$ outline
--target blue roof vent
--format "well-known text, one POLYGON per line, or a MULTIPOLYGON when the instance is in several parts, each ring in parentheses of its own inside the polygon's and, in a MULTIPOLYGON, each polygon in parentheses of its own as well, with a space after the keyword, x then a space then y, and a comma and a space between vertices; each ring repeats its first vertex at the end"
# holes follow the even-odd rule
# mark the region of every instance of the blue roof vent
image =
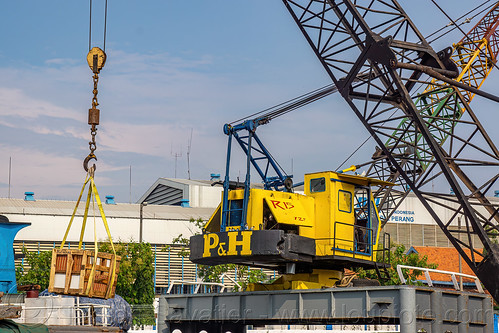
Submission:
POLYGON ((210 179, 211 181, 216 180, 220 180, 220 174, 212 173, 210 175, 210 179))
POLYGON ((105 202, 106 204, 110 204, 115 205, 116 203, 114 199, 115 197, 111 195, 107 195, 109 196, 106 196, 106 200, 105 202))
POLYGON ((499 197, 499 190, 495 190, 494 193, 494 197, 499 197))
POLYGON ((37 201, 34 198, 34 192, 25 192, 25 194, 24 192, 25 196, 24 200, 27 201, 37 201))
POLYGON ((185 207, 187 208, 191 207, 189 205, 189 200, 187 199, 182 199, 181 202, 181 207, 185 207))

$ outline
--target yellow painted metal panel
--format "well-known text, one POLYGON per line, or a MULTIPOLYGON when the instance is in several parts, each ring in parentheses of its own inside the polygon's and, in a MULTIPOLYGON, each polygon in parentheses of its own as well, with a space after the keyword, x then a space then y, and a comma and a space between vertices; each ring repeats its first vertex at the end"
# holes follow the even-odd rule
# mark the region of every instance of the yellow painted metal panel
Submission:
POLYGON ((344 174, 334 173, 335 178, 336 178, 343 181, 347 181, 356 184, 366 186, 376 185, 387 186, 393 186, 396 184, 389 182, 380 180, 372 178, 359 176, 360 175, 354 175, 344 174))
POLYGON ((304 179, 305 185, 305 195, 315 199, 314 216, 315 214, 315 224, 313 228, 314 235, 309 237, 317 239, 316 244, 316 251, 317 255, 328 255, 331 247, 332 239, 334 237, 332 223, 333 220, 331 200, 331 191, 330 172, 317 172, 319 173, 306 174, 304 179), (311 180, 325 178, 325 182, 324 191, 316 191, 312 192, 310 186, 311 180))
POLYGON ((353 201, 353 194, 355 190, 355 186, 351 184, 337 181, 331 181, 331 202, 333 213, 332 225, 333 231, 333 236, 335 239, 331 245, 338 249, 342 249, 350 251, 354 251, 354 228, 355 218, 353 208, 353 202, 348 205, 351 209, 347 210, 341 208, 346 208, 347 204, 343 201, 348 198, 353 201))
POLYGON ((220 203, 208 221, 208 222, 205 227, 205 229, 209 232, 216 232, 220 231, 221 221, 221 212, 222 208, 221 207, 222 203, 220 203))
MULTIPOLYGON (((377 179, 355 175, 334 172, 332 171, 325 171, 323 172, 306 174, 305 179, 309 179, 321 177, 317 175, 323 175, 327 177, 349 182, 355 184, 366 186, 373 185, 394 186, 395 184, 390 182, 384 181, 377 179)), ((310 191, 305 185, 305 193, 309 195, 310 191)), ((307 184, 307 181, 304 182, 307 184)))
MULTIPOLYGON (((250 189, 247 216, 247 227, 251 230, 262 230, 280 227, 276 224, 285 225, 281 228, 293 232, 297 231, 299 235, 315 239, 317 256, 330 256, 372 260, 375 256, 381 227, 379 222, 379 217, 371 196, 370 201, 373 206, 371 213, 373 225, 366 226, 355 219, 355 198, 359 187, 363 188, 372 185, 391 185, 393 184, 355 175, 347 175, 329 171, 305 174, 305 195, 259 189, 250 189), (378 218, 377 224, 374 216, 378 218)), ((233 190, 228 193, 229 202, 242 202, 244 195, 244 190, 233 190)), ((219 220, 221 206, 210 220, 219 220)), ((210 221, 210 227, 220 224, 210 221)), ((228 226, 228 230, 235 230, 238 228, 228 226)), ((308 283, 303 284, 300 279, 300 286, 304 286, 308 283)))
POLYGON ((337 222, 334 227, 335 233, 335 239, 332 245, 337 249, 341 249, 350 251, 354 251, 354 225, 345 223, 337 222))
POLYGON ((371 217, 372 221, 374 221, 373 218, 376 218, 378 223, 376 227, 372 225, 371 226, 376 234, 376 236, 374 240, 373 249, 375 252, 378 248, 381 231, 381 222, 379 216, 379 212, 375 203, 374 197, 373 196, 371 192, 371 199, 370 197, 371 203, 371 207, 373 207, 375 212, 375 217, 371 217))
MULTIPOLYGON (((305 196, 301 196, 301 201, 297 195, 286 198, 281 198, 281 196, 266 196, 264 199, 278 223, 296 225, 308 227, 313 227, 315 222, 312 216, 309 215, 304 205, 309 205, 312 209, 314 200, 311 198, 306 198, 305 196)), ((310 211, 314 210, 308 209, 310 211)))

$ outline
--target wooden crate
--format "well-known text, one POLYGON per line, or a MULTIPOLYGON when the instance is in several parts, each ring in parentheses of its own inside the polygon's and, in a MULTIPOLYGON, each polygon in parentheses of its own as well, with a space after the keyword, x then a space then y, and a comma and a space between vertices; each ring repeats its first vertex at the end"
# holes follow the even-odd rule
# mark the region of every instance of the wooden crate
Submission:
POLYGON ((90 289, 87 293, 87 288, 92 270, 94 261, 94 251, 88 250, 53 249, 49 286, 48 291, 52 293, 80 296, 103 298, 110 298, 114 297, 115 293, 117 278, 119 271, 119 263, 122 257, 111 254, 99 252, 97 255, 94 278, 90 289), (112 285, 110 280, 112 275, 113 263, 114 258, 116 261, 116 273, 112 285))

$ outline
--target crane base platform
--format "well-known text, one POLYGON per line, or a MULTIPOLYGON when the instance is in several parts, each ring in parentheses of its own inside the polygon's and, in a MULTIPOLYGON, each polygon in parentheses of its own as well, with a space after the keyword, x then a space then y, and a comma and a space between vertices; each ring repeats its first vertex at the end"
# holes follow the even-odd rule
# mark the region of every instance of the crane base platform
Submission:
POLYGON ((491 295, 406 285, 398 286, 339 288, 308 290, 296 290, 203 294, 164 295, 159 298, 158 333, 170 333, 174 331, 184 333, 205 332, 246 332, 248 325, 259 327, 267 325, 309 325, 360 324, 399 325, 401 333, 425 332, 430 333, 454 332, 467 333, 484 333, 493 332, 493 309, 491 295))
POLYGON ((209 265, 215 265, 231 263, 278 270, 285 273, 286 264, 296 264, 296 272, 310 272, 314 269, 342 270, 344 268, 361 267, 367 269, 389 267, 389 264, 368 260, 369 256, 350 251, 351 255, 339 250, 333 251, 331 255, 317 255, 315 239, 310 238, 290 233, 286 233, 282 230, 251 230, 240 232, 218 232, 192 236, 190 240, 190 260, 196 264, 209 265))

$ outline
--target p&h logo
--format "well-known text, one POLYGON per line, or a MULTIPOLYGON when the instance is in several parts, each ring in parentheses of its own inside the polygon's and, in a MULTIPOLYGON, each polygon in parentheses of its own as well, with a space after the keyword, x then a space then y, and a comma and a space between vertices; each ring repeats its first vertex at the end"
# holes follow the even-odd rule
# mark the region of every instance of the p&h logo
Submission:
POLYGON ((208 233, 203 235, 204 246, 203 257, 221 256, 244 255, 252 255, 251 244, 251 239, 252 231, 230 231, 223 233, 208 233))

